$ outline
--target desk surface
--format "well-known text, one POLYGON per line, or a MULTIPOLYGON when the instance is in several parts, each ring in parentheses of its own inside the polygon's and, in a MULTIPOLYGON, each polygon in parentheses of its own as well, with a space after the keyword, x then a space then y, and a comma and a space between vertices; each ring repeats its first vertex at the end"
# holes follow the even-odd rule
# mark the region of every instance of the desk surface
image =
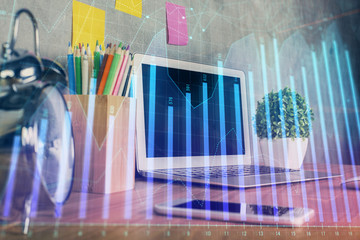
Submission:
MULTIPOLYGON (((241 189, 229 188, 227 195, 230 202, 239 202, 245 199, 245 203, 256 203, 260 198, 263 205, 272 205, 275 194, 279 206, 288 206, 291 201, 294 207, 302 207, 306 206, 315 210, 315 214, 303 227, 297 228, 276 226, 266 227, 259 225, 250 225, 240 222, 210 221, 199 219, 189 219, 174 216, 170 217, 158 215, 153 211, 153 206, 158 203, 166 202, 170 195, 174 199, 185 198, 188 190, 195 199, 205 199, 206 188, 202 185, 193 185, 190 190, 185 183, 178 182, 171 184, 159 181, 146 181, 146 179, 137 179, 134 190, 106 195, 100 194, 88 194, 73 192, 62 210, 61 218, 55 218, 53 209, 39 210, 37 216, 32 221, 33 232, 53 234, 61 227, 68 228, 67 233, 73 231, 74 238, 84 231, 93 236, 109 231, 113 234, 139 234, 143 232, 145 237, 150 234, 152 229, 158 229, 159 236, 166 237, 167 231, 180 231, 185 238, 187 231, 196 228, 206 237, 206 231, 214 231, 214 228, 226 236, 226 231, 237 231, 237 237, 248 229, 248 233, 258 237, 259 231, 268 231, 268 236, 276 234, 278 228, 294 239, 309 231, 317 232, 319 237, 325 229, 334 237, 338 237, 342 234, 348 237, 360 237, 360 217, 359 210, 360 198, 359 193, 354 190, 344 189, 340 186, 341 178, 314 181, 303 183, 297 183, 257 188, 241 189), (340 231, 337 236, 335 231, 340 231), (80 200, 85 197, 86 201, 80 200), (291 235, 293 231, 296 235, 291 235)), ((224 196, 222 187, 210 187, 210 200, 222 201, 224 196)), ((350 166, 344 166, 344 171, 346 178, 352 177, 354 168, 350 166)), ((331 165, 332 173, 338 173, 342 170, 336 165, 331 165)), ((7 226, 8 231, 16 232, 15 228, 7 226)), ((325 166, 319 166, 319 169, 326 170, 325 166)), ((359 173, 360 166, 355 169, 359 173)))

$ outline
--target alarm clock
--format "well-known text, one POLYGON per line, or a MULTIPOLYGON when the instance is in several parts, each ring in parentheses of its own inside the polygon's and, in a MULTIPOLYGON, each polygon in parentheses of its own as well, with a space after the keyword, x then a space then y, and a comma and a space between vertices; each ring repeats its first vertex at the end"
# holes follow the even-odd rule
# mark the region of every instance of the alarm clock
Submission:
POLYGON ((2 208, 2 218, 8 221, 12 219, 12 213, 17 211, 21 213, 24 226, 24 233, 27 233, 30 220, 43 207, 53 207, 55 216, 61 214, 61 208, 69 196, 71 191, 74 171, 74 143, 70 116, 62 93, 67 90, 67 76, 61 65, 48 59, 44 59, 40 57, 38 28, 36 20, 31 12, 26 9, 21 9, 15 13, 12 38, 10 43, 3 43, 0 60, 0 196, 2 208), (19 17, 22 13, 29 16, 34 28, 34 53, 26 50, 14 49, 18 31, 19 17))

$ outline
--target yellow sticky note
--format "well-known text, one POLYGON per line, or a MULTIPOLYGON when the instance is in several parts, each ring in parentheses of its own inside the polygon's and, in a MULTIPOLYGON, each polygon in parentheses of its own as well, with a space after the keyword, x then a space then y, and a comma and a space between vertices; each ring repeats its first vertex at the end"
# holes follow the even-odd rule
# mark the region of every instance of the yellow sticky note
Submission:
POLYGON ((104 43, 105 27, 105 11, 91 6, 77 1, 73 1, 73 34, 72 41, 73 45, 78 45, 78 43, 84 43, 85 47, 89 42, 92 53, 95 49, 97 39, 100 45, 104 43))
POLYGON ((140 18, 142 17, 142 0, 116 0, 115 6, 115 10, 116 9, 140 18))

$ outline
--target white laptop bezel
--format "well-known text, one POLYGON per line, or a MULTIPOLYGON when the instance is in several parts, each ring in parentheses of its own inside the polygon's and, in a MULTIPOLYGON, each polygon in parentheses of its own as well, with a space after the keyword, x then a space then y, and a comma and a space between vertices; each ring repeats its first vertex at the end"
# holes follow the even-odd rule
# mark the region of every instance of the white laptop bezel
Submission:
POLYGON ((135 96, 137 100, 136 130, 137 134, 137 144, 136 148, 137 168, 140 171, 149 171, 161 169, 197 167, 212 166, 223 166, 225 161, 227 165, 232 165, 251 164, 251 152, 249 134, 248 114, 245 79, 245 74, 241 71, 232 69, 220 68, 224 76, 239 77, 241 86, 242 118, 244 125, 243 125, 245 148, 245 155, 208 156, 208 164, 205 164, 204 160, 207 156, 164 157, 150 158, 146 157, 145 125, 144 118, 143 88, 142 83, 142 64, 146 64, 180 69, 215 74, 219 74, 219 67, 188 62, 140 54, 135 54, 133 70, 133 77, 135 96))

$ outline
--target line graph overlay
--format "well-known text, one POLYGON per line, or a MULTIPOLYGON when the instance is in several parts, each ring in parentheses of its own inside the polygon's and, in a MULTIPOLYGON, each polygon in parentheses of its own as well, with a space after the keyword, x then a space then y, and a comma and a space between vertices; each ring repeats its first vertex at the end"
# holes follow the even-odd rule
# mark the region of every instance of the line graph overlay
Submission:
MULTIPOLYGON (((267 14, 259 20, 255 19, 253 23, 243 25, 240 21, 247 22, 251 17, 251 11, 248 10, 253 8, 250 1, 230 1, 220 4, 209 0, 205 1, 190 1, 186 10, 189 21, 189 33, 192 32, 191 37, 192 45, 185 49, 174 48, 165 46, 166 56, 171 57, 176 56, 184 60, 191 60, 209 63, 216 63, 216 59, 212 57, 219 52, 225 53, 232 51, 225 47, 221 48, 214 47, 215 44, 221 43, 221 45, 227 46, 237 40, 242 39, 244 35, 251 34, 270 34, 275 31, 279 36, 285 33, 299 32, 299 30, 318 29, 325 35, 325 27, 321 31, 322 23, 328 22, 345 17, 349 17, 359 13, 359 9, 345 11, 341 14, 328 14, 321 11, 319 14, 314 14, 314 18, 319 20, 307 22, 299 16, 289 14, 290 9, 294 12, 300 12, 304 8, 300 6, 290 6, 286 4, 282 7, 279 1, 273 2, 274 7, 280 7, 276 10, 269 10, 275 17, 276 13, 287 19, 277 22, 272 17, 267 14), (238 32, 232 34, 222 41, 212 35, 218 33, 218 25, 226 27, 226 24, 236 27, 238 32), (235 16, 228 14, 227 10, 234 7, 234 12, 238 12, 238 7, 245 9, 248 13, 235 16), (266 22, 265 27, 273 24, 274 27, 267 31, 262 28, 261 21, 266 22), (283 14, 281 14, 282 9, 286 9, 283 14)), ((140 52, 146 52, 152 49, 152 43, 160 39, 156 38, 157 34, 166 36, 164 29, 165 24, 161 16, 164 10, 161 3, 150 3, 155 5, 150 10, 147 4, 151 1, 143 1, 144 7, 143 18, 134 20, 134 23, 128 24, 128 20, 124 19, 131 29, 128 34, 117 33, 118 27, 111 30, 112 24, 116 24, 118 19, 123 18, 112 18, 114 12, 112 8, 114 7, 110 1, 92 0, 94 1, 81 1, 107 10, 106 24, 107 26, 107 32, 105 36, 105 41, 128 41, 140 52)), ((58 36, 57 31, 64 31, 63 19, 71 17, 71 0, 58 5, 64 8, 58 8, 58 12, 48 19, 40 14, 36 14, 40 27, 41 34, 46 39, 50 36, 58 36)), ((52 49, 48 48, 55 43, 42 42, 42 49, 44 49, 44 55, 51 54, 66 51, 60 46, 62 40, 65 44, 70 38, 70 33, 64 32, 65 33, 57 43, 59 47, 52 49)), ((13 14, 8 10, 11 6, 6 9, 6 14, 0 16, 1 19, 13 17, 14 9, 20 5, 21 1, 14 1, 12 6, 13 14)), ((205 102, 211 101, 213 97, 212 95, 216 90, 217 86, 205 101, 196 105, 191 105, 193 110, 198 108, 201 109, 205 102)), ((327 210, 320 205, 319 214, 321 218, 326 217, 327 210)), ((252 97, 258 97, 258 92, 256 79, 258 76, 255 69, 255 91, 252 97)), ((66 56, 59 55, 54 57, 61 62, 65 61, 66 56)), ((305 63, 305 66, 313 76, 311 61, 310 65, 305 63)), ((226 136, 237 133, 233 128, 226 132, 226 136)), ((281 72, 290 66, 281 62, 281 72)), ((247 70, 249 69, 243 65, 237 65, 236 69, 247 70)), ((215 155, 218 153, 219 145, 223 139, 217 141, 215 155)), ((251 47, 247 50, 254 53, 260 49, 251 47)), ((100 150, 104 142, 100 141, 95 143, 100 150)), ((312 102, 316 103, 310 95, 314 95, 311 88, 309 88, 310 97, 312 102)), ((255 64, 248 59, 248 55, 246 55, 246 64, 255 64)), ((281 37, 279 37, 279 48, 284 44, 281 37)), ((272 67, 271 59, 267 67, 269 72, 272 67)), ((352 55, 353 51, 346 51, 347 57, 352 55)), ((123 154, 123 150, 120 148, 116 154, 123 154)), ((308 78, 310 87, 313 82, 312 78, 308 78)), ((307 39, 313 35, 304 33, 307 39)), ((349 67, 350 64, 343 63, 344 68, 349 67)), ((356 124, 350 123, 350 127, 356 126, 356 124)), ((352 142, 353 146, 356 147, 357 142, 352 142)), ((160 191, 154 186, 154 192, 160 191)), ((338 111, 342 113, 343 109, 340 107, 338 111)), ((316 183, 317 190, 319 188, 318 181, 316 183)), ((315 51, 319 51, 318 50, 315 42, 315 51)), ((319 204, 320 194, 317 198, 319 204)), ((216 226, 216 224, 210 224, 209 226, 216 226)), ((255 14, 260 10, 254 10, 255 14)), ((313 147, 311 155, 316 147, 313 147)), ((99 182, 98 178, 93 182, 99 182)), ((44 10, 39 8, 40 13, 44 10)), ((314 151, 313 159, 316 158, 314 151)), ((156 225, 149 224, 154 228, 156 225)), ((126 226, 119 224, 115 226, 126 226)), ((119 28, 123 26, 121 22, 119 28)), ((338 45, 343 45, 340 41, 338 45)), ((239 62, 244 61, 239 58, 239 62)), ((324 105, 324 109, 329 108, 324 105)), ((317 137, 313 141, 318 141, 317 137)), ((322 161, 319 157, 317 161, 322 161)), ((346 151, 349 149, 341 148, 346 151)), ((345 83, 348 80, 344 78, 345 83)), ((345 98, 343 104, 345 104, 345 98)))

